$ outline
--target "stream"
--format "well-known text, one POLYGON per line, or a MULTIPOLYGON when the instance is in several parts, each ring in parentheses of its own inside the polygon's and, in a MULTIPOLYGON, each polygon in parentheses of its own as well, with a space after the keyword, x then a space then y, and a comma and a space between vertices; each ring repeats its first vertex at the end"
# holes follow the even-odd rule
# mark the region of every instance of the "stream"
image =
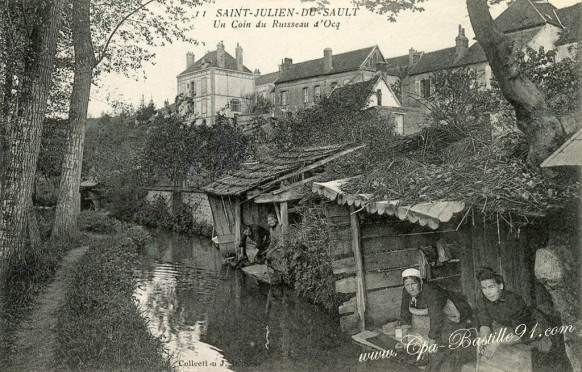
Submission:
POLYGON ((392 361, 385 360, 359 362, 358 358, 364 350, 353 342, 349 336, 341 333, 338 319, 319 307, 297 297, 291 288, 279 286, 273 287, 246 276, 241 271, 222 264, 222 257, 206 238, 188 238, 176 235, 158 233, 140 256, 140 265, 137 271, 138 288, 135 295, 149 323, 149 329, 156 336, 160 336, 180 371, 379 371, 405 371, 409 369, 392 361))

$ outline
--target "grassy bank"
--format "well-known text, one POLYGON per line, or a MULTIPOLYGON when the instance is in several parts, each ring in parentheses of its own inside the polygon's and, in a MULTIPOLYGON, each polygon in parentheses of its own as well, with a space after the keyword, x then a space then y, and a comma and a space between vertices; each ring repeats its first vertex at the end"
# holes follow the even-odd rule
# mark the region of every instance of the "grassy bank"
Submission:
POLYGON ((93 242, 87 253, 70 274, 73 285, 65 297, 65 303, 58 318, 56 355, 63 369, 84 370, 124 370, 147 371, 171 371, 172 367, 168 356, 164 354, 162 343, 148 332, 147 326, 133 297, 135 286, 132 271, 135 266, 138 251, 145 242, 146 231, 138 227, 133 227, 115 235, 93 242))
POLYGON ((1 270, 0 283, 0 366, 5 364, 10 355, 15 331, 25 317, 31 313, 33 300, 53 277, 58 268, 64 255, 73 247, 80 245, 80 241, 76 239, 65 241, 56 241, 48 240, 54 212, 50 211, 39 211, 37 214, 41 236, 43 243, 38 247, 33 247, 27 242, 21 252, 11 252, 5 259, 5 269, 1 270))

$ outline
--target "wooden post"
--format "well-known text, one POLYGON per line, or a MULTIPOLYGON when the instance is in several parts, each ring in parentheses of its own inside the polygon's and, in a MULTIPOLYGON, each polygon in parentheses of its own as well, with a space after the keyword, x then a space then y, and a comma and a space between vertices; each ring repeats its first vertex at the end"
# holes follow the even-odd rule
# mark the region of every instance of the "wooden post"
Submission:
POLYGON ((352 233, 352 249, 354 256, 356 268, 356 295, 357 311, 360 318, 361 331, 365 330, 366 293, 365 274, 363 264, 363 258, 361 248, 361 236, 358 216, 355 212, 353 205, 350 209, 350 225, 352 233))
POLYGON ((235 201, 234 205, 235 209, 234 211, 235 225, 235 232, 234 230, 235 238, 235 251, 238 256, 238 248, 241 242, 241 221, 242 217, 241 208, 241 202, 239 198, 236 198, 235 201))
POLYGON ((283 243, 284 245, 287 241, 288 225, 289 224, 288 219, 288 206, 287 202, 283 202, 280 204, 281 224, 281 232, 283 243))

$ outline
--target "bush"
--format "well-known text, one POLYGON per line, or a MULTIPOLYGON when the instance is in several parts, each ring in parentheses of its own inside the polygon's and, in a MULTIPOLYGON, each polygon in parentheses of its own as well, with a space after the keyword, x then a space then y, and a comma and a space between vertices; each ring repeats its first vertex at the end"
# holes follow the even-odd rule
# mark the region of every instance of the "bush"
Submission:
POLYGON ((137 252, 138 245, 134 239, 139 229, 132 227, 124 233, 98 241, 93 245, 71 273, 71 287, 65 297, 65 303, 58 317, 57 339, 58 343, 56 353, 62 369, 85 370, 119 370, 152 371, 172 371, 172 366, 160 340, 151 335, 136 303, 132 298, 136 287, 132 272, 137 262, 137 252))
POLYGON ((283 256, 289 269, 286 282, 293 287, 299 296, 303 296, 315 303, 320 304, 331 313, 337 313, 338 307, 345 299, 335 291, 335 278, 332 268, 332 259, 329 249, 329 236, 328 229, 321 205, 302 206, 302 222, 296 225, 298 229, 296 233, 297 240, 284 250, 283 256))
POLYGON ((120 227, 120 222, 112 218, 101 212, 94 211, 90 210, 85 210, 80 213, 78 220, 78 228, 80 231, 84 231, 104 234, 113 233, 117 232, 120 227))
POLYGON ((174 213, 170 213, 166 200, 162 197, 158 196, 153 202, 148 203, 144 203, 135 215, 134 220, 137 223, 152 228, 159 228, 171 231, 188 236, 196 235, 210 237, 214 228, 210 225, 194 221, 193 216, 195 208, 184 203, 177 203, 174 207, 174 213))

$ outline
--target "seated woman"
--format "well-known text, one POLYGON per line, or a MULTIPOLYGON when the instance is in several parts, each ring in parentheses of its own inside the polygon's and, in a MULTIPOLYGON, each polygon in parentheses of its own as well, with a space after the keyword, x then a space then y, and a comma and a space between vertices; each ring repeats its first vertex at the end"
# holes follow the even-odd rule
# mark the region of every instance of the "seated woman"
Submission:
POLYGON ((413 315, 415 320, 414 324, 417 332, 424 337, 428 336, 430 346, 441 338, 442 331, 446 320, 457 323, 467 318, 467 314, 461 314, 454 303, 450 301, 448 293, 437 285, 423 281, 419 269, 411 268, 403 271, 402 275, 404 286, 402 295, 401 312, 401 323, 404 337, 413 325, 413 315), (423 330, 428 330, 428 334, 423 335, 423 330))
MULTIPOLYGON (((448 345, 451 333, 461 328, 465 328, 471 320, 472 314, 471 308, 461 295, 451 293, 432 283, 423 282, 420 271, 414 268, 410 268, 403 271, 402 275, 404 286, 401 307, 401 321, 403 338, 411 331, 427 339, 428 346, 438 343, 440 345, 448 345)), ((431 371, 458 371, 466 358, 466 353, 448 353, 432 361, 427 368, 431 371), (444 361, 448 362, 445 367, 444 361)))

